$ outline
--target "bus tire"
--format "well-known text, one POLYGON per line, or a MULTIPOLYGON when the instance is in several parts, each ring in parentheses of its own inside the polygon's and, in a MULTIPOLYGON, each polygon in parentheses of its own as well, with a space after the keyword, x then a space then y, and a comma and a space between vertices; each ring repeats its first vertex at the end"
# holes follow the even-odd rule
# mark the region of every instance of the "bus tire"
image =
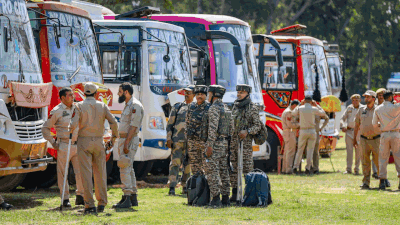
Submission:
POLYGON ((168 176, 169 174, 170 157, 166 158, 168 159, 159 160, 155 160, 153 164, 153 166, 150 172, 153 175, 164 175, 168 176))
POLYGON ((154 162, 151 160, 147 161, 137 161, 133 163, 133 166, 137 180, 141 180, 145 179, 148 174, 151 170, 154 162))
POLYGON ((277 157, 278 153, 278 147, 280 143, 278 136, 269 128, 267 128, 268 132, 267 145, 267 151, 270 151, 270 158, 267 160, 254 160, 254 168, 257 168, 262 170, 266 172, 270 172, 278 170, 277 169, 277 165, 278 161, 277 157))
POLYGON ((38 188, 49 188, 55 184, 57 183, 57 164, 48 164, 46 170, 42 171, 35 172, 29 173, 27 174, 25 179, 24 180, 21 184, 21 186, 27 189, 38 188))
POLYGON ((9 175, 0 177, 0 192, 5 192, 10 191, 16 188, 22 183, 26 176, 26 174, 11 174, 13 175, 9 175))

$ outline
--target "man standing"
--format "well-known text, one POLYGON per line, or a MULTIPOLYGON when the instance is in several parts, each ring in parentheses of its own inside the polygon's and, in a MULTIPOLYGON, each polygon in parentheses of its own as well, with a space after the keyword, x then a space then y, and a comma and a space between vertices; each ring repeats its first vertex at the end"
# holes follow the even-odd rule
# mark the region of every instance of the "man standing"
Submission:
MULTIPOLYGON (((377 107, 374 114, 373 119, 373 124, 375 128, 381 127, 382 134, 380 139, 379 156, 379 169, 380 173, 379 176, 380 182, 379 189, 384 190, 387 186, 386 180, 387 178, 387 166, 390 154, 390 151, 392 151, 395 162, 397 172, 399 177, 400 177, 400 115, 400 103, 394 104, 392 103, 393 99, 393 93, 390 91, 386 91, 384 95, 385 102, 377 107)), ((400 188, 400 182, 399 184, 399 190, 400 188)))
POLYGON ((76 107, 70 126, 71 133, 79 124, 79 129, 77 143, 78 154, 84 191, 84 197, 85 207, 84 214, 96 214, 97 212, 103 212, 106 204, 107 204, 107 186, 106 159, 105 148, 103 139, 104 129, 105 131, 104 124, 106 118, 109 123, 112 131, 111 143, 113 144, 118 136, 118 125, 116 120, 110 111, 107 105, 102 102, 98 101, 94 98, 98 87, 94 84, 90 82, 85 84, 84 91, 86 98, 85 100, 76 104, 76 107), (93 197, 93 188, 92 173, 94 177, 96 197, 98 201, 97 211, 96 209, 93 197))
MULTIPOLYGON (((167 147, 172 149, 171 152, 171 160, 169 168, 169 182, 170 186, 169 195, 175 195, 175 186, 176 188, 179 173, 179 169, 184 159, 186 154, 188 154, 187 147, 187 141, 185 137, 185 133, 186 125, 185 120, 188 109, 188 105, 193 101, 194 97, 194 85, 190 85, 185 89, 185 101, 177 103, 173 106, 169 117, 168 124, 166 128, 167 132, 167 147)), ((182 188, 182 195, 187 193, 186 185, 186 181, 190 174, 190 166, 188 162, 187 165, 183 165, 184 169, 181 182, 182 188)))
POLYGON ((225 88, 219 85, 209 85, 208 99, 211 104, 208 114, 208 136, 206 144, 206 155, 205 170, 211 194, 212 200, 209 206, 217 207, 222 206, 229 206, 230 204, 229 198, 230 188, 230 182, 228 168, 228 162, 227 158, 228 152, 228 140, 230 132, 231 113, 226 105, 221 101, 226 90, 225 88), (220 194, 222 194, 222 203, 220 199, 220 194), (221 180, 222 186, 218 185, 221 180))
POLYGON ((14 207, 12 206, 14 205, 9 204, 5 202, 1 195, 0 196, 0 209, 4 210, 8 210, 14 207))
POLYGON ((69 135, 70 133, 68 127, 71 121, 72 116, 75 109, 74 103, 74 94, 72 89, 68 87, 60 88, 59 95, 61 101, 50 113, 48 119, 43 125, 42 130, 43 137, 57 150, 57 178, 60 195, 62 195, 62 191, 65 187, 65 195, 60 197, 63 198, 63 207, 71 207, 69 199, 69 186, 67 181, 63 188, 65 172, 65 165, 71 161, 73 166, 76 179, 76 198, 75 205, 84 205, 83 194, 83 188, 76 142, 78 133, 78 129, 75 130, 72 137, 72 142, 70 150, 70 158, 67 159, 68 146, 69 142, 69 135), (51 134, 51 128, 55 127, 57 140, 56 142, 51 134))
POLYGON ((252 103, 250 96, 251 90, 251 86, 244 84, 236 85, 237 99, 234 103, 232 111, 231 128, 231 150, 232 148, 231 162, 233 167, 233 171, 230 175, 230 178, 232 190, 232 195, 229 201, 236 201, 238 184, 238 151, 241 141, 243 144, 243 174, 244 176, 254 169, 253 160, 252 139, 251 135, 254 135, 258 133, 263 125, 260 120, 259 113, 259 109, 256 105, 252 103))
MULTIPOLYGON (((376 165, 378 165, 379 153, 380 132, 379 128, 374 128, 372 121, 376 106, 375 104, 376 94, 373 90, 368 90, 362 95, 365 97, 365 101, 367 105, 360 106, 356 116, 355 123, 354 133, 353 137, 356 137, 360 132, 360 147, 362 154, 363 176, 363 183, 361 188, 365 189, 369 189, 371 173, 371 161, 370 157, 372 153, 372 159, 376 165)), ((358 146, 356 138, 353 138, 353 144, 356 149, 358 146)), ((378 170, 379 173, 379 167, 378 170)))
MULTIPOLYGON (((294 173, 297 174, 303 154, 305 148, 307 147, 306 157, 307 157, 306 173, 310 175, 311 171, 313 154, 315 148, 316 134, 316 121, 315 117, 318 116, 326 120, 330 119, 323 110, 316 107, 316 102, 312 100, 312 96, 306 96, 304 100, 302 101, 302 105, 294 109, 291 116, 298 116, 300 123, 300 129, 298 149, 295 159, 293 170, 294 173)), ((321 126, 320 130, 323 128, 321 126)))
POLYGON ((300 103, 297 99, 291 101, 290 106, 285 109, 281 116, 282 120, 283 135, 284 143, 284 160, 283 158, 284 164, 283 169, 283 173, 290 174, 292 173, 292 170, 294 159, 296 148, 296 132, 297 134, 298 125, 295 125, 294 120, 292 117, 292 112, 300 103))
POLYGON ((115 208, 129 208, 132 206, 138 206, 136 179, 133 167, 134 158, 139 144, 139 139, 138 135, 142 122, 144 114, 144 109, 141 103, 133 96, 133 86, 129 83, 125 82, 119 86, 118 98, 118 102, 121 103, 125 102, 125 106, 122 112, 118 131, 120 137, 118 141, 118 146, 117 153, 119 157, 117 164, 120 169, 120 179, 123 186, 122 190, 124 194, 119 202, 112 207, 115 208))
POLYGON ((206 126, 204 126, 204 122, 206 119, 210 105, 210 104, 206 99, 208 88, 204 85, 197 85, 194 90, 196 97, 197 102, 193 102, 189 104, 188 109, 185 120, 186 124, 185 136, 188 142, 189 152, 189 160, 192 173, 195 174, 198 172, 203 172, 204 168, 204 158, 205 142, 207 139, 207 133, 206 126))
MULTIPOLYGON (((386 91, 386 89, 384 88, 380 88, 376 91, 377 97, 377 98, 375 102, 376 105, 378 106, 384 103, 384 101, 385 101, 383 96, 386 91)), ((379 179, 377 169, 380 166, 375 164, 372 160, 372 168, 373 172, 372 177, 376 178, 374 179, 379 179)), ((390 187, 390 182, 389 185, 390 187)))
MULTIPOLYGON (((319 147, 321 131, 329 122, 329 117, 327 116, 324 120, 324 122, 322 126, 320 127, 321 116, 317 115, 315 117, 315 123, 316 137, 314 150, 313 155, 313 163, 312 167, 313 169, 312 173, 319 174, 319 156, 320 158, 319 151, 319 147)), ((325 111, 317 104, 315 104, 315 108, 316 107, 320 110, 325 111)))
MULTIPOLYGON (((342 131, 346 133, 345 144, 346 142, 347 158, 347 165, 346 169, 345 174, 352 174, 352 169, 351 171, 353 160, 353 151, 354 145, 353 147, 355 120, 356 116, 360 107, 361 96, 357 94, 351 95, 352 104, 347 107, 341 118, 341 123, 342 131)), ((361 150, 359 146, 355 150, 355 165, 354 172, 357 176, 359 173, 359 168, 361 160, 361 150)), ((358 144, 360 139, 359 134, 356 138, 358 144)))

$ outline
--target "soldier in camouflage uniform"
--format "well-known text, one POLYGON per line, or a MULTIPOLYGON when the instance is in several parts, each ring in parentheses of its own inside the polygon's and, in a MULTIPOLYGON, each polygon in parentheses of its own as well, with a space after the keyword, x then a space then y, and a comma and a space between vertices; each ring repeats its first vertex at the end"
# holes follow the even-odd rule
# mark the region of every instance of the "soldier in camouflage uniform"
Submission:
MULTIPOLYGON (((187 141, 185 137, 185 133, 186 125, 185 121, 186 115, 188 109, 188 105, 193 101, 194 95, 194 85, 190 85, 185 89, 185 101, 177 103, 173 106, 169 118, 167 128, 167 147, 172 149, 171 154, 171 162, 169 168, 169 180, 170 186, 169 195, 175 195, 175 190, 179 173, 179 169, 187 152, 187 141)), ((181 182, 182 186, 182 193, 186 195, 186 181, 190 174, 190 165, 188 163, 184 165, 184 170, 181 182)))
POLYGON ((198 172, 203 172, 204 154, 205 146, 205 142, 207 138, 207 131, 203 125, 208 115, 208 111, 210 104, 206 99, 208 87, 204 85, 197 85, 194 90, 196 97, 197 102, 192 102, 188 107, 188 111, 186 115, 186 125, 185 136, 187 140, 188 144, 189 152, 189 160, 192 173, 195 174, 198 172))
POLYGON ((228 169, 228 162, 227 158, 228 152, 228 142, 230 125, 231 113, 227 106, 221 101, 226 89, 219 85, 211 85, 209 88, 208 100, 212 103, 208 113, 208 121, 203 124, 208 124, 208 136, 206 144, 206 154, 205 169, 206 175, 210 189, 212 199, 210 206, 218 207, 222 205, 226 206, 230 205, 229 197, 230 189, 230 181, 228 169), (220 198, 220 194, 222 194, 222 204, 220 198), (219 185, 221 180, 222 186, 219 185))
POLYGON ((232 190, 232 195, 229 201, 236 201, 238 180, 238 150, 240 146, 240 142, 243 141, 243 174, 245 175, 253 170, 253 160, 252 139, 250 135, 255 135, 260 131, 262 124, 260 120, 258 107, 252 103, 250 98, 251 88, 249 85, 242 84, 236 86, 237 94, 237 99, 234 104, 232 111, 231 128, 231 148, 232 156, 231 160, 233 167, 233 172, 230 174, 230 178, 232 190))

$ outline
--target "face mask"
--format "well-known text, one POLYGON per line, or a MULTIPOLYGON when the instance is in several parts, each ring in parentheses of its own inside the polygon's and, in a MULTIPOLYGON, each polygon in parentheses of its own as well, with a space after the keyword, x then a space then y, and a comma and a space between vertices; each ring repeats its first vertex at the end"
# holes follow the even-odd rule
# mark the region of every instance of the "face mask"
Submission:
POLYGON ((119 96, 118 101, 119 103, 123 103, 126 99, 126 97, 124 93, 122 96, 119 96))

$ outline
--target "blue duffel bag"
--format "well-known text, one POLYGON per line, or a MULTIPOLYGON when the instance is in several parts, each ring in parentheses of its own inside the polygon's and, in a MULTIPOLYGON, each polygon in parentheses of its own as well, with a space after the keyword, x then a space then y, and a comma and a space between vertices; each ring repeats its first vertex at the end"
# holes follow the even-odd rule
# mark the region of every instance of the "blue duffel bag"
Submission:
POLYGON ((268 176, 260 169, 255 169, 246 175, 245 180, 245 185, 246 183, 242 206, 263 206, 265 207, 272 203, 271 192, 271 188, 268 176))

